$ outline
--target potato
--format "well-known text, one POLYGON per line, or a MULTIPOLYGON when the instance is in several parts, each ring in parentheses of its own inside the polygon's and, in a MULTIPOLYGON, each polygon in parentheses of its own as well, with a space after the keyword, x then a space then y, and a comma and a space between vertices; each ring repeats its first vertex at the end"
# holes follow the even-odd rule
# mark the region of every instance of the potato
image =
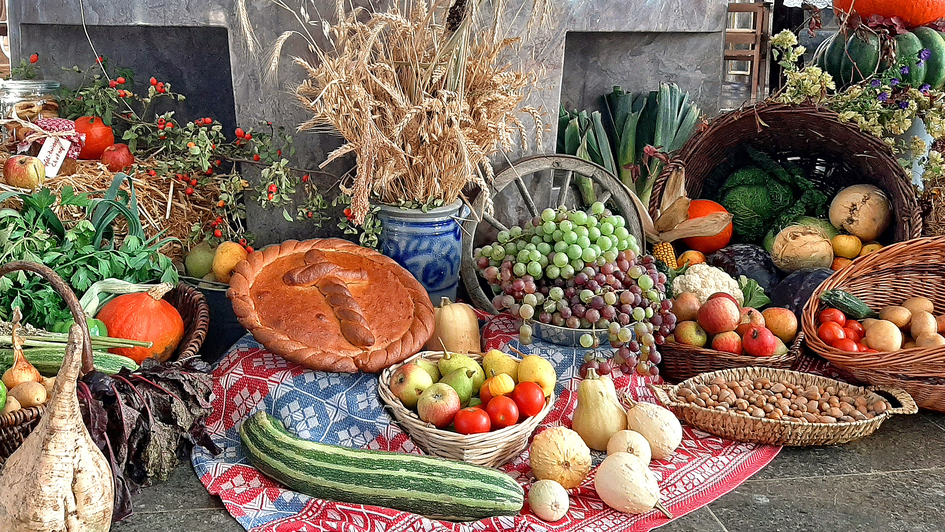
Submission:
POLYGON ((44 385, 38 382, 32 381, 27 381, 16 386, 9 391, 9 395, 15 398, 23 408, 41 405, 46 401, 47 395, 46 390, 44 385))
POLYGON ((907 299, 900 305, 910 310, 914 314, 918 311, 923 311, 931 314, 934 313, 934 305, 932 301, 924 297, 918 296, 907 299))
POLYGON ((0 410, 0 415, 3 415, 14 412, 21 409, 21 406, 17 399, 8 395, 6 402, 2 410, 0 410))
POLYGON ((917 336, 915 343, 917 347, 928 347, 945 346, 945 336, 932 332, 930 333, 924 333, 917 336))
POLYGON ((910 331, 913 337, 917 338, 924 333, 937 333, 937 323, 935 317, 930 313, 922 310, 918 310, 913 313, 910 323, 910 331))
POLYGON ((873 318, 866 318, 861 321, 862 328, 863 326, 864 331, 867 329, 874 323, 879 320, 873 318))
MULTIPOLYGON (((901 348, 903 341, 903 336, 898 326, 894 323, 884 319, 875 321, 865 333, 865 342, 867 346, 878 351, 896 351, 901 348)), ((902 309, 908 311, 907 309, 902 309)))
POLYGON ((945 333, 945 314, 936 317, 937 328, 937 332, 941 334, 941 333, 945 333))
POLYGON ((901 349, 908 349, 917 347, 916 342, 912 340, 911 340, 904 342, 901 347, 901 349))
POLYGON ((912 315, 910 310, 901 306, 889 306, 882 309, 879 314, 880 320, 884 320, 893 323, 896 327, 903 328, 908 326, 911 321, 912 315))

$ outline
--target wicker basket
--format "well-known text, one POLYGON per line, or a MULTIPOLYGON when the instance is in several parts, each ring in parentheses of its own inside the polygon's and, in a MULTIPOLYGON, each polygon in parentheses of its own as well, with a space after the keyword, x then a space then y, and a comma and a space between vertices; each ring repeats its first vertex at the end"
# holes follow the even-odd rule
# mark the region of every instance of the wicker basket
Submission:
MULTIPOLYGON (((203 295, 194 288, 180 283, 163 297, 179 311, 185 324, 185 335, 175 352, 173 358, 179 360, 196 356, 207 333, 209 322, 209 308, 203 295)), ((0 465, 16 450, 38 423, 45 411, 45 405, 18 410, 0 417, 0 465)))
POLYGON ((673 382, 680 382, 701 374, 721 370, 749 367, 762 367, 784 369, 791 369, 803 349, 804 332, 798 332, 787 354, 768 357, 757 357, 749 355, 740 355, 673 342, 669 342, 660 347, 662 358, 660 374, 667 380, 673 382))
POLYGON ((861 299, 872 308, 877 310, 890 305, 898 305, 909 297, 922 296, 931 300, 939 313, 945 311, 945 291, 941 290, 945 282, 945 236, 921 238, 895 244, 855 260, 847 267, 833 274, 813 292, 802 313, 802 327, 808 338, 807 343, 810 349, 837 366, 850 370, 866 370, 883 373, 893 376, 910 378, 945 377, 945 347, 930 347, 905 349, 890 353, 853 353, 839 350, 824 343, 816 334, 816 316, 825 306, 818 298, 825 290, 836 288, 842 289, 861 299))
POLYGON ((834 445, 858 440, 876 431, 884 420, 894 414, 915 414, 919 409, 909 394, 900 389, 887 389, 879 387, 862 388, 824 377, 788 370, 755 367, 724 370, 700 375, 675 386, 651 386, 659 401, 688 424, 698 429, 732 440, 752 443, 793 446, 834 445), (865 395, 869 402, 888 399, 874 392, 879 391, 888 394, 901 404, 897 407, 890 405, 884 413, 862 421, 827 423, 812 423, 751 417, 745 414, 702 407, 678 399, 678 390, 683 386, 695 384, 707 384, 717 377, 732 380, 766 378, 772 381, 806 386, 813 385, 824 387, 832 386, 852 397, 865 395))
MULTIPOLYGON (((528 445, 531 435, 551 410, 555 400, 554 394, 547 398, 545 407, 540 413, 514 425, 485 433, 464 435, 436 428, 431 424, 420 420, 416 413, 405 407, 397 397, 393 395, 388 384, 393 373, 401 365, 412 362, 422 356, 432 361, 437 361, 444 356, 442 352, 425 351, 418 353, 402 362, 384 369, 380 374, 378 386, 380 397, 397 422, 416 444, 429 454, 444 458, 457 460, 488 467, 499 467, 519 456, 528 445)), ((469 354, 478 361, 482 359, 480 354, 469 354)))
POLYGON ((844 186, 865 183, 876 185, 888 194, 894 208, 893 223, 880 240, 889 244, 921 236, 922 219, 911 180, 888 146, 878 138, 860 131, 855 124, 839 122, 837 113, 820 107, 765 102, 723 114, 712 120, 708 128, 692 137, 676 154, 654 183, 649 208, 654 214, 660 203, 668 177, 674 168, 685 169, 686 190, 690 198, 701 198, 704 189, 712 189, 720 184, 707 183, 717 167, 737 157, 741 146, 748 145, 766 153, 779 162, 790 161, 800 166, 808 177, 829 197, 844 186))
POLYGON ((936 378, 918 379, 899 377, 895 377, 879 371, 856 369, 849 369, 848 372, 861 382, 876 386, 899 388, 909 393, 920 408, 941 412, 945 412, 945 379, 936 378))

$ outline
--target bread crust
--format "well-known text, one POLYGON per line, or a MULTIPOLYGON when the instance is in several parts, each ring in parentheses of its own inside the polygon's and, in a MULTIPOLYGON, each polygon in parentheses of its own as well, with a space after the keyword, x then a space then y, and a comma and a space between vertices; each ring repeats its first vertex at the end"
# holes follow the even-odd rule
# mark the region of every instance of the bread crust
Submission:
POLYGON ((234 269, 227 293, 239 322, 269 351, 311 369, 333 372, 377 372, 418 352, 434 332, 433 307, 425 290, 411 274, 391 259, 375 251, 341 239, 314 239, 303 241, 290 240, 252 253, 234 269))

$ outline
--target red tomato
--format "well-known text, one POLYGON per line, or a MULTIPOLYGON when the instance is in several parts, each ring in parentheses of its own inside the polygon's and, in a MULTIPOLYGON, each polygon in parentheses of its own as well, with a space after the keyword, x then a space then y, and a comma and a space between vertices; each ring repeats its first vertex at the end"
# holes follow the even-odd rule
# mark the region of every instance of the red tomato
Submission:
MULTIPOLYGON (((845 336, 845 338, 851 339, 856 342, 859 342, 863 337, 862 333, 858 331, 853 328, 844 326, 843 328, 845 336)), ((851 323, 856 323, 851 320, 850 324, 851 323)))
POLYGON ((878 353, 879 351, 875 349, 867 347, 866 348, 863 352, 870 353, 878 353))
POLYGON ((491 420, 489 414, 481 408, 477 407, 468 407, 462 409, 457 412, 454 418, 454 425, 457 432, 461 434, 472 434, 489 432, 491 429, 491 420))
POLYGON ((482 402, 484 408, 491 400, 492 396, 489 390, 489 385, 491 379, 486 379, 480 389, 479 396, 482 402))
POLYGON ((846 317, 844 313, 838 309, 832 308, 826 308, 818 314, 818 323, 822 324, 826 322, 837 322, 841 327, 845 325, 846 321, 846 317))
POLYGON ((510 396, 516 404, 521 414, 528 417, 534 416, 539 414, 545 406, 545 398, 543 390, 539 385, 533 382, 521 382, 515 386, 510 396))
POLYGON ((519 410, 514 400, 507 396, 499 396, 491 399, 486 406, 486 410, 491 420, 493 429, 500 429, 517 423, 519 418, 519 410))
POLYGON ((841 338, 830 344, 837 349, 844 351, 851 352, 860 352, 857 342, 849 338, 841 338))
POLYGON ((844 325, 845 328, 851 329, 855 331, 859 334, 859 338, 862 339, 865 335, 865 330, 863 326, 859 321, 848 319, 844 325))
POLYGON ((861 352, 868 352, 869 348, 865 344, 861 342, 857 342, 858 351, 861 352))
POLYGON ((845 338, 845 333, 841 325, 833 321, 828 321, 821 324, 818 329, 818 337, 827 344, 832 346, 837 341, 845 338))

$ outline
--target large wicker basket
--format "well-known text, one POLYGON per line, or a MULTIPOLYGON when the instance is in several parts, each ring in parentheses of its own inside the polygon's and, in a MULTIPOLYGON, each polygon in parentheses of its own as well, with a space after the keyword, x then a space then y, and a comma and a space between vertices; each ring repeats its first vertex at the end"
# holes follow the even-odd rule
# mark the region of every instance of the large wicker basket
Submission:
POLYGON ((699 198, 722 183, 712 183, 714 170, 738 156, 741 146, 747 145, 766 153, 779 162, 790 161, 800 166, 808 177, 829 197, 845 186, 866 183, 876 185, 888 194, 894 207, 893 224, 879 240, 887 244, 921 236, 922 217, 910 179, 888 146, 877 137, 861 132, 856 125, 839 121, 836 113, 821 107, 805 105, 791 105, 765 102, 726 113, 712 120, 707 129, 693 136, 676 154, 655 182, 649 205, 650 212, 656 213, 668 178, 674 168, 684 168, 687 195, 692 198, 699 198))
POLYGON ((769 357, 757 357, 745 354, 740 355, 673 342, 668 342, 659 348, 662 355, 661 374, 665 379, 671 382, 680 382, 704 373, 722 370, 749 367, 761 367, 785 369, 791 369, 802 351, 804 336, 804 332, 798 332, 789 349, 788 353, 769 357))
POLYGON ((674 386, 664 385, 651 387, 660 402, 688 424, 698 429, 732 440, 753 443, 793 446, 833 445, 854 441, 867 436, 877 430, 884 420, 894 414, 915 414, 918 410, 917 405, 904 390, 875 387, 862 388, 824 377, 788 370, 753 367, 719 371, 703 374, 674 386), (875 392, 879 391, 891 395, 901 406, 890 405, 885 412, 870 419, 849 422, 819 423, 788 421, 754 417, 728 410, 720 410, 703 407, 679 399, 678 392, 681 387, 709 383, 716 377, 721 377, 727 381, 748 379, 752 380, 763 377, 775 382, 807 386, 833 387, 851 397, 865 395, 868 402, 889 400, 875 392))
MULTIPOLYGON (((422 357, 435 362, 444 356, 442 352, 423 351, 401 362, 384 369, 379 376, 378 388, 381 399, 399 424, 415 443, 429 454, 488 467, 500 467, 520 455, 528 445, 531 436, 541 422, 552 409, 555 398, 554 394, 547 398, 545 407, 540 413, 516 424, 497 430, 485 433, 464 435, 447 430, 437 429, 434 425, 420 420, 416 413, 405 407, 401 401, 392 393, 388 384, 394 371, 401 366, 422 357)), ((475 360, 481 360, 481 355, 469 354, 475 360)))
POLYGON ((945 313, 945 236, 920 238, 895 244, 855 260, 851 265, 833 274, 813 292, 802 313, 802 328, 807 335, 809 348, 834 364, 842 368, 873 371, 910 378, 945 378, 945 347, 930 347, 903 349, 895 352, 868 353, 843 351, 827 345, 816 335, 816 316, 825 306, 819 299, 820 294, 829 289, 839 288, 861 299, 876 311, 887 306, 900 304, 909 297, 920 296, 930 299, 939 313, 945 313))
MULTIPOLYGON (((171 359, 180 360, 196 356, 207 333, 209 322, 209 308, 203 295, 193 287, 183 284, 179 284, 165 295, 164 299, 170 302, 180 313, 185 325, 185 335, 171 359)), ((45 406, 34 406, 0 416, 0 465, 18 448, 38 423, 45 411, 45 406)))

